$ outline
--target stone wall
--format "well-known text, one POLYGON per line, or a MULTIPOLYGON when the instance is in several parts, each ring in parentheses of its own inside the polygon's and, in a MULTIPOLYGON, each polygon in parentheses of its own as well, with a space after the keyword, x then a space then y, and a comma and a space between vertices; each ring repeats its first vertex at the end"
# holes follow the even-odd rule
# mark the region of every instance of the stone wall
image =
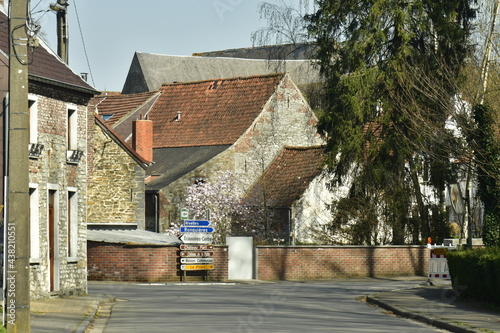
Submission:
MULTIPOLYGON (((63 88, 57 89, 52 86, 30 82, 30 100, 34 101, 37 112, 38 124, 37 128, 38 134, 34 143, 42 144, 44 148, 40 156, 30 158, 29 165, 30 193, 36 193, 38 216, 31 220, 32 228, 36 228, 38 235, 31 242, 32 254, 37 254, 30 256, 31 286, 31 294, 33 299, 48 297, 51 294, 56 293, 60 295, 78 295, 85 294, 87 290, 86 277, 86 207, 87 185, 86 176, 87 134, 87 103, 90 96, 69 91, 63 88), (83 156, 79 162, 67 162, 68 142, 68 108, 74 110, 77 118, 76 129, 76 149, 83 152, 83 156), (49 230, 49 196, 54 197, 54 231, 49 230), (72 202, 75 213, 72 215, 73 225, 69 226, 68 202, 70 194, 77 194, 72 202), (49 260, 50 246, 49 237, 53 237, 53 260, 49 260), (50 271, 51 264, 55 270, 52 277, 50 271)), ((33 108, 29 117, 33 116, 33 108)))
POLYGON ((89 169, 88 210, 88 224, 134 224, 140 229, 145 229, 145 170, 129 155, 125 149, 99 127, 95 123, 93 115, 94 122, 90 124, 92 130, 89 151, 92 156, 91 165, 89 169))

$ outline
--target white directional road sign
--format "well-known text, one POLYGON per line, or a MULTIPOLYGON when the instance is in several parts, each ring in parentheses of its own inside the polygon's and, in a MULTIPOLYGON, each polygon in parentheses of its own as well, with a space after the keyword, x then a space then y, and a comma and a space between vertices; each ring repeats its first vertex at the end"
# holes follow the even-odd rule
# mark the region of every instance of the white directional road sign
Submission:
POLYGON ((214 262, 214 259, 212 258, 181 258, 180 261, 183 264, 209 264, 214 262))
POLYGON ((180 239, 183 243, 192 244, 211 244, 213 241, 213 235, 210 233, 186 233, 180 237, 180 239))

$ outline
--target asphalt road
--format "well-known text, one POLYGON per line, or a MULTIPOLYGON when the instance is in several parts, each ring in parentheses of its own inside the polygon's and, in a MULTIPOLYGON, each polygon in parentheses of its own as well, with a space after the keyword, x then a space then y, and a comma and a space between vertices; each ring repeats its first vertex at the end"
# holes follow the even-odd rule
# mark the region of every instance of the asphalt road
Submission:
POLYGON ((297 283, 291 282, 256 284, 215 284, 211 285, 171 284, 146 285, 142 284, 109 284, 93 283, 89 285, 89 294, 114 295, 118 300, 112 309, 111 316, 104 331, 106 333, 141 332, 183 332, 187 333, 238 332, 271 332, 275 333, 308 332, 444 332, 431 327, 409 320, 388 315, 378 308, 359 301, 359 297, 377 292, 414 287, 422 282, 414 281, 396 281, 380 279, 360 279, 323 282, 297 283))

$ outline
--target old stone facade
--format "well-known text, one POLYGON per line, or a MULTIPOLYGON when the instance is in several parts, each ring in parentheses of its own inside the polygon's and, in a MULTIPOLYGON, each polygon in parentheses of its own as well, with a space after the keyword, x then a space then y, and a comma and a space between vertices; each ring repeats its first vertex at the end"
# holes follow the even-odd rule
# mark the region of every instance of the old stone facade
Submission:
POLYGON ((61 295, 78 295, 85 294, 87 290, 86 273, 87 262, 86 255, 86 201, 87 191, 86 168, 87 142, 86 138, 87 126, 87 110, 88 94, 80 94, 46 84, 30 82, 30 159, 29 163, 30 199, 30 261, 32 298, 43 298, 55 293, 61 295))
POLYGON ((185 199, 187 187, 193 184, 195 180, 200 178, 209 179, 211 175, 221 170, 229 170, 234 172, 242 185, 242 189, 234 189, 242 194, 261 177, 265 169, 283 149, 287 145, 299 147, 306 147, 324 144, 322 138, 317 134, 316 125, 316 118, 299 90, 288 75, 284 75, 276 87, 275 91, 266 103, 250 128, 230 147, 196 169, 173 182, 168 186, 159 191, 160 211, 159 221, 161 232, 167 230, 170 224, 179 220, 179 211, 185 199))
POLYGON ((145 218, 145 187, 144 183, 147 161, 143 160, 108 127, 98 118, 91 114, 89 120, 90 134, 89 138, 90 144, 88 204, 88 226, 105 225, 119 227, 127 226, 144 230, 145 218))

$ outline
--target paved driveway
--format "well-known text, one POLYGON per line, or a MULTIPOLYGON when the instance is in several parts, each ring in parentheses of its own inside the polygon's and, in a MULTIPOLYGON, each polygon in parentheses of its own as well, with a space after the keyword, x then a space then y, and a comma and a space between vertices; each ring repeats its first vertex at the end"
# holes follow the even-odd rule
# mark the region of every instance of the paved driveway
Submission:
POLYGON ((380 279, 362 279, 358 280, 341 280, 326 282, 296 283, 292 282, 255 284, 215 284, 201 285, 185 284, 151 285, 129 284, 104 284, 92 283, 89 287, 89 294, 109 294, 117 297, 118 301, 114 306, 105 333, 142 332, 184 332, 188 333, 235 332, 398 332, 441 332, 433 328, 419 323, 385 314, 378 308, 357 300, 360 296, 382 291, 413 287, 422 282, 412 281, 396 281, 380 279))

